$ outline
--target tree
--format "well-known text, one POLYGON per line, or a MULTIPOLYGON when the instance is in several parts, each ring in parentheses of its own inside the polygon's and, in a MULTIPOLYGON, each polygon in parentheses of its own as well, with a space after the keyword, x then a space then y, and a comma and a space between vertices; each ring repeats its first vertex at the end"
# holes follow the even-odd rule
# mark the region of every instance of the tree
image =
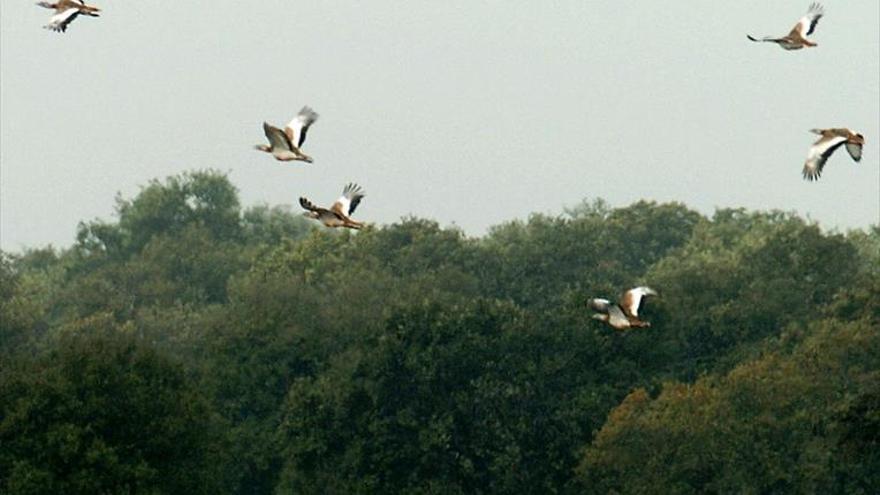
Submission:
POLYGON ((282 485, 287 490, 309 493, 332 491, 376 491, 402 493, 430 492, 432 486, 450 493, 470 493, 490 489, 515 473, 503 468, 519 458, 511 430, 519 426, 505 423, 498 400, 511 401, 516 386, 504 386, 501 393, 495 386, 480 386, 486 380, 505 382, 501 369, 504 353, 498 354, 496 344, 507 326, 516 324, 516 313, 501 305, 477 302, 465 308, 444 308, 431 305, 401 311, 386 323, 384 333, 368 345, 373 350, 356 349, 339 356, 330 370, 319 378, 298 380, 289 393, 284 425, 286 462, 282 485), (492 393, 493 397, 475 397, 479 389, 492 393))
POLYGON ((688 243, 650 268, 646 277, 663 295, 652 307, 658 310, 655 323, 669 329, 668 336, 676 344, 678 356, 672 360, 680 364, 675 371, 682 377, 692 380, 701 373, 716 367, 728 369, 742 358, 738 352, 749 353, 756 343, 769 336, 776 335, 791 322, 803 323, 820 315, 819 308, 831 301, 836 293, 853 279, 859 268, 857 252, 842 235, 824 235, 816 225, 807 224, 797 217, 780 213, 749 213, 739 210, 720 210, 710 222, 699 224, 688 243))
POLYGON ((211 421, 207 403, 187 381, 181 368, 114 325, 109 318, 97 317, 70 327, 53 348, 34 360, 23 360, 5 370, 0 378, 0 487, 8 494, 41 493, 216 493, 219 488, 211 468, 211 421))
POLYGON ((844 323, 833 319, 813 323, 806 331, 808 336, 789 353, 784 351, 769 352, 758 360, 741 364, 722 377, 706 376, 694 384, 668 383, 654 400, 642 390, 633 391, 612 413, 585 454, 578 471, 582 486, 596 493, 726 493, 737 492, 760 493, 792 492, 805 493, 875 493, 877 456, 858 456, 876 441, 874 428, 878 414, 875 387, 879 369, 880 335, 863 321, 844 323))
POLYGON ((197 171, 170 177, 163 183, 153 179, 132 201, 117 197, 116 212, 119 218, 118 224, 114 224, 98 221, 80 225, 77 237, 77 249, 84 258, 100 254, 123 259, 143 249, 154 236, 165 234, 175 235, 191 225, 198 225, 206 229, 213 239, 220 241, 238 240, 241 236, 240 207, 236 191, 226 176, 214 171, 197 171))

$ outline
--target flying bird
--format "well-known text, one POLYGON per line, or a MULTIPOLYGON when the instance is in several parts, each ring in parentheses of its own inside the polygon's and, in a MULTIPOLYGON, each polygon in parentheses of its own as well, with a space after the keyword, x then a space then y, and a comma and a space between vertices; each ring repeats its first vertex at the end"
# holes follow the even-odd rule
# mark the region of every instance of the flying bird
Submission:
POLYGON ((37 3, 38 6, 55 10, 55 14, 50 19, 49 23, 43 27, 58 32, 65 32, 68 26, 75 18, 81 14, 93 17, 99 17, 100 8, 98 8, 86 5, 83 0, 76 1, 74 0, 60 0, 54 3, 42 1, 37 3))
POLYGON ((819 20, 824 15, 824 11, 822 7, 819 3, 812 3, 809 8, 808 12, 804 15, 786 36, 782 37, 775 37, 769 36, 758 39, 750 35, 746 35, 748 39, 755 42, 772 42, 777 44, 786 50, 797 50, 806 47, 814 47, 818 44, 806 37, 813 33, 819 20))
POLYGON ((828 158, 843 144, 854 161, 859 162, 861 158, 864 141, 863 135, 854 132, 847 128, 832 128, 830 129, 813 129, 809 131, 821 136, 810 148, 802 173, 804 178, 810 181, 817 180, 820 176, 828 158))
POLYGON ((591 317, 607 324, 617 330, 625 330, 632 328, 650 327, 650 322, 642 321, 639 317, 639 312, 644 306, 645 300, 651 296, 658 296, 657 292, 647 286, 639 286, 624 292, 619 301, 615 304, 606 299, 600 298, 588 299, 587 305, 597 313, 591 317))
POLYGON ((307 211, 304 215, 310 218, 318 220, 327 227, 344 227, 354 229, 360 229, 365 225, 361 222, 358 222, 350 218, 356 209, 365 194, 357 184, 349 183, 344 189, 341 197, 337 199, 329 209, 318 207, 304 197, 299 198, 300 205, 307 211))
POLYGON ((317 120, 318 114, 305 105, 299 112, 287 125, 283 130, 264 122, 263 128, 270 145, 261 144, 255 145, 255 149, 272 154, 275 159, 281 161, 304 161, 312 164, 313 159, 301 151, 309 127, 317 120))

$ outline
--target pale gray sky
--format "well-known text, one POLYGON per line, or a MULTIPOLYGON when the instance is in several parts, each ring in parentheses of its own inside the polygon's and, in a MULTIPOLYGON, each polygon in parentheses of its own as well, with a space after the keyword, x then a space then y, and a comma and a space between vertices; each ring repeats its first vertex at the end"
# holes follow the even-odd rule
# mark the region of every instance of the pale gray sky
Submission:
POLYGON ((229 172, 244 204, 294 204, 301 194, 321 203, 335 200, 346 181, 360 182, 368 193, 357 214, 362 221, 388 223, 410 214, 460 226, 469 234, 482 234, 488 226, 535 212, 558 213, 585 198, 602 197, 616 207, 641 199, 681 201, 707 214, 721 206, 795 211, 831 228, 861 228, 878 222, 880 207, 880 9, 877 0, 825 1, 826 13, 813 36, 820 47, 796 52, 747 41, 745 35, 785 34, 805 12, 810 1, 667 2, 655 1, 296 1, 129 2, 93 0, 104 11, 101 18, 78 18, 64 35, 41 29, 51 13, 29 1, 2 0, 0 26, 0 246, 7 250, 72 243, 78 220, 112 219, 115 193, 130 197, 151 179, 209 167, 229 172), (284 124, 306 103, 320 114, 304 149, 316 159, 313 165, 283 164, 251 148, 264 140, 261 121, 284 124), (815 127, 847 126, 863 133, 867 141, 862 162, 855 165, 843 151, 833 155, 818 183, 802 181, 800 171, 815 127))

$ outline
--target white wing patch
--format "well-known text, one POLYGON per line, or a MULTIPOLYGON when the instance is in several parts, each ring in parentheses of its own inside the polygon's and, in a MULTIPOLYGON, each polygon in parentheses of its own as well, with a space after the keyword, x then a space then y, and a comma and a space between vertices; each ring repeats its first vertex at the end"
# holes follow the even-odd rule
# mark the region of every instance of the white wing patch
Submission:
POLYGON ((823 155, 827 158, 827 152, 831 149, 847 140, 845 137, 835 136, 829 139, 822 138, 813 144, 809 150, 807 159, 808 161, 817 160, 824 162, 823 155))
POLYGON ((805 37, 813 33, 819 20, 823 17, 824 13, 822 6, 817 3, 812 3, 809 8, 807 13, 800 19, 794 29, 799 32, 802 37, 805 37))
POLYGON ((48 29, 59 32, 64 32, 68 24, 74 20, 80 12, 78 8, 70 8, 60 13, 53 15, 50 19, 49 25, 44 26, 48 29))
POLYGON ((305 106, 300 111, 286 126, 286 130, 293 146, 300 148, 304 144, 308 128, 318 119, 318 114, 309 107, 305 106))
POLYGON ((343 194, 334 204, 334 209, 343 215, 348 216, 351 203, 350 199, 343 194))
POLYGON ((837 136, 829 138, 822 137, 810 147, 807 158, 804 165, 803 174, 806 179, 811 180, 815 180, 820 176, 825 163, 830 155, 836 147, 847 141, 846 137, 837 136))
POLYGON ((628 296, 623 299, 628 303, 628 307, 625 309, 633 316, 638 318, 638 312, 645 297, 658 294, 653 289, 644 286, 639 286, 628 291, 628 296))

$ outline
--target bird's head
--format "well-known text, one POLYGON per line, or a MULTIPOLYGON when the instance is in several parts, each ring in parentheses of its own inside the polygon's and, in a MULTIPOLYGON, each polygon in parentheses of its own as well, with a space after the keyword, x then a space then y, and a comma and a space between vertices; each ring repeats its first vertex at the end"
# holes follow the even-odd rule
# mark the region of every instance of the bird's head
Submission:
POLYGON ((306 156, 304 159, 304 161, 311 164, 312 162, 313 164, 313 158, 309 156, 306 156))
POLYGON ((267 152, 271 152, 271 148, 268 145, 264 144, 256 144, 258 145, 254 145, 254 149, 261 151, 267 152))
POLYGON ((854 142, 861 145, 864 145, 865 141, 864 137, 862 134, 856 133, 853 139, 854 142))

